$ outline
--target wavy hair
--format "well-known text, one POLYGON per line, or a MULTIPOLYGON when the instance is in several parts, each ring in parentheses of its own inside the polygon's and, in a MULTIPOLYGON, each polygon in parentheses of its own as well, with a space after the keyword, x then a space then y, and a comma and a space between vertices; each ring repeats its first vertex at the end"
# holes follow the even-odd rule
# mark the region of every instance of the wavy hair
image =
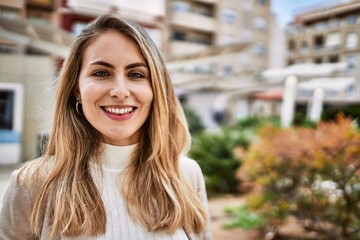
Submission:
POLYGON ((99 17, 85 27, 76 39, 59 75, 56 96, 56 108, 49 140, 44 157, 27 163, 21 168, 18 180, 22 178, 21 184, 29 184, 30 180, 35 185, 34 204, 31 215, 31 228, 35 234, 40 235, 45 211, 49 211, 52 221, 51 238, 60 234, 72 235, 85 234, 90 235, 103 234, 106 229, 106 211, 100 195, 91 176, 89 159, 95 159, 97 164, 101 164, 99 158, 102 153, 102 141, 100 133, 90 125, 84 116, 77 113, 75 109, 76 99, 74 93, 78 85, 78 81, 84 54, 88 46, 102 34, 107 31, 114 30, 126 35, 137 43, 149 67, 154 98, 149 116, 143 127, 143 133, 133 154, 129 166, 125 169, 123 187, 119 189, 126 201, 128 210, 133 219, 144 226, 148 231, 157 231, 164 230, 172 234, 178 228, 184 227, 189 232, 200 233, 206 226, 206 214, 197 195, 181 174, 178 161, 181 155, 188 150, 190 143, 190 137, 181 106, 178 102, 171 83, 169 74, 157 48, 145 31, 137 25, 131 22, 110 14, 106 14, 99 17))

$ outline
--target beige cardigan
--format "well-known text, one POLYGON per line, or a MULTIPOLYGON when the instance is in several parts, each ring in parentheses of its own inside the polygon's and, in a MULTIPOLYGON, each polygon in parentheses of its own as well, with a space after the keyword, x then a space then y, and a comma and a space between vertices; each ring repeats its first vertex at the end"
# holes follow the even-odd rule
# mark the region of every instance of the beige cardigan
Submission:
MULTIPOLYGON (((33 204, 33 197, 31 189, 24 189, 19 187, 16 181, 18 169, 11 174, 9 185, 5 194, 0 214, 0 240, 31 240, 33 239, 48 240, 50 224, 49 211, 45 212, 44 222, 40 239, 30 232, 29 227, 29 220, 30 214, 33 204)), ((208 205, 203 175, 199 166, 196 162, 190 159, 183 157, 180 161, 180 166, 185 177, 198 194, 201 201, 207 210, 208 205)), ((209 221, 206 230, 200 234, 193 234, 189 236, 191 240, 199 239, 204 240, 212 239, 211 238, 210 224, 209 221)), ((55 239, 58 240, 63 239, 60 235, 55 239)), ((68 236, 66 239, 71 239, 68 236)))

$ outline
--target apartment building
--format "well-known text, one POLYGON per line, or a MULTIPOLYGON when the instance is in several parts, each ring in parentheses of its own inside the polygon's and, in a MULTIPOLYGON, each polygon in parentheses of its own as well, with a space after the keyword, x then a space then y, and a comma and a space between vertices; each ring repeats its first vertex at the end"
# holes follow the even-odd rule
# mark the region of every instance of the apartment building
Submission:
POLYGON ((251 46, 251 50, 243 53, 236 59, 229 62, 222 62, 222 70, 220 72, 228 73, 237 72, 246 69, 264 69, 268 67, 268 57, 271 28, 273 20, 270 10, 270 0, 168 0, 166 3, 166 46, 167 53, 174 54, 187 54, 205 49, 211 46, 219 46, 244 42, 248 42, 251 46))
POLYGON ((312 9, 299 13, 296 17, 293 23, 288 26, 287 31, 287 47, 288 51, 287 58, 287 65, 302 63, 328 63, 347 62, 350 69, 356 66, 356 55, 360 54, 360 45, 359 41, 360 33, 360 1, 356 0, 347 3, 312 9))
POLYGON ((163 40, 164 32, 163 22, 164 14, 163 0, 154 0, 150 1, 142 0, 123 0, 119 1, 109 0, 96 1, 90 0, 67 0, 65 4, 58 10, 60 21, 60 26, 75 35, 90 21, 102 14, 107 13, 111 13, 118 14, 123 17, 131 20, 137 23, 147 30, 147 31, 158 47, 162 50, 164 44, 163 40))

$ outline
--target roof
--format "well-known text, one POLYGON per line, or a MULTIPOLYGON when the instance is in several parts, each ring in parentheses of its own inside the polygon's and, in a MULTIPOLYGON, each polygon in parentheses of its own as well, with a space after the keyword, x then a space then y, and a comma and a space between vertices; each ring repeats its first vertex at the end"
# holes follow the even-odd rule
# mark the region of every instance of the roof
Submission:
POLYGON ((271 100, 278 101, 282 100, 283 96, 283 91, 280 89, 276 89, 278 90, 269 90, 261 92, 256 92, 251 94, 250 98, 254 99, 271 100))
POLYGON ((360 9, 360 1, 356 0, 358 1, 351 1, 346 3, 338 4, 323 4, 322 7, 313 8, 306 11, 303 11, 296 14, 297 23, 298 22, 305 24, 322 20, 323 19, 333 18, 337 16, 352 13, 358 12, 360 9))

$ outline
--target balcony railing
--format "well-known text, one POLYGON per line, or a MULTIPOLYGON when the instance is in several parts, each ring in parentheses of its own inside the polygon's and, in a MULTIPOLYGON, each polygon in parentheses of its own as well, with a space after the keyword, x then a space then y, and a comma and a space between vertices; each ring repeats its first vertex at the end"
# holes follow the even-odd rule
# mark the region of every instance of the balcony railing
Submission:
POLYGON ((202 50, 206 49, 210 45, 197 43, 186 41, 181 41, 173 40, 171 43, 171 50, 172 54, 187 54, 201 51, 202 50))
POLYGON ((172 24, 179 26, 207 32, 214 32, 216 29, 215 19, 214 18, 189 12, 174 12, 171 21, 172 24))

